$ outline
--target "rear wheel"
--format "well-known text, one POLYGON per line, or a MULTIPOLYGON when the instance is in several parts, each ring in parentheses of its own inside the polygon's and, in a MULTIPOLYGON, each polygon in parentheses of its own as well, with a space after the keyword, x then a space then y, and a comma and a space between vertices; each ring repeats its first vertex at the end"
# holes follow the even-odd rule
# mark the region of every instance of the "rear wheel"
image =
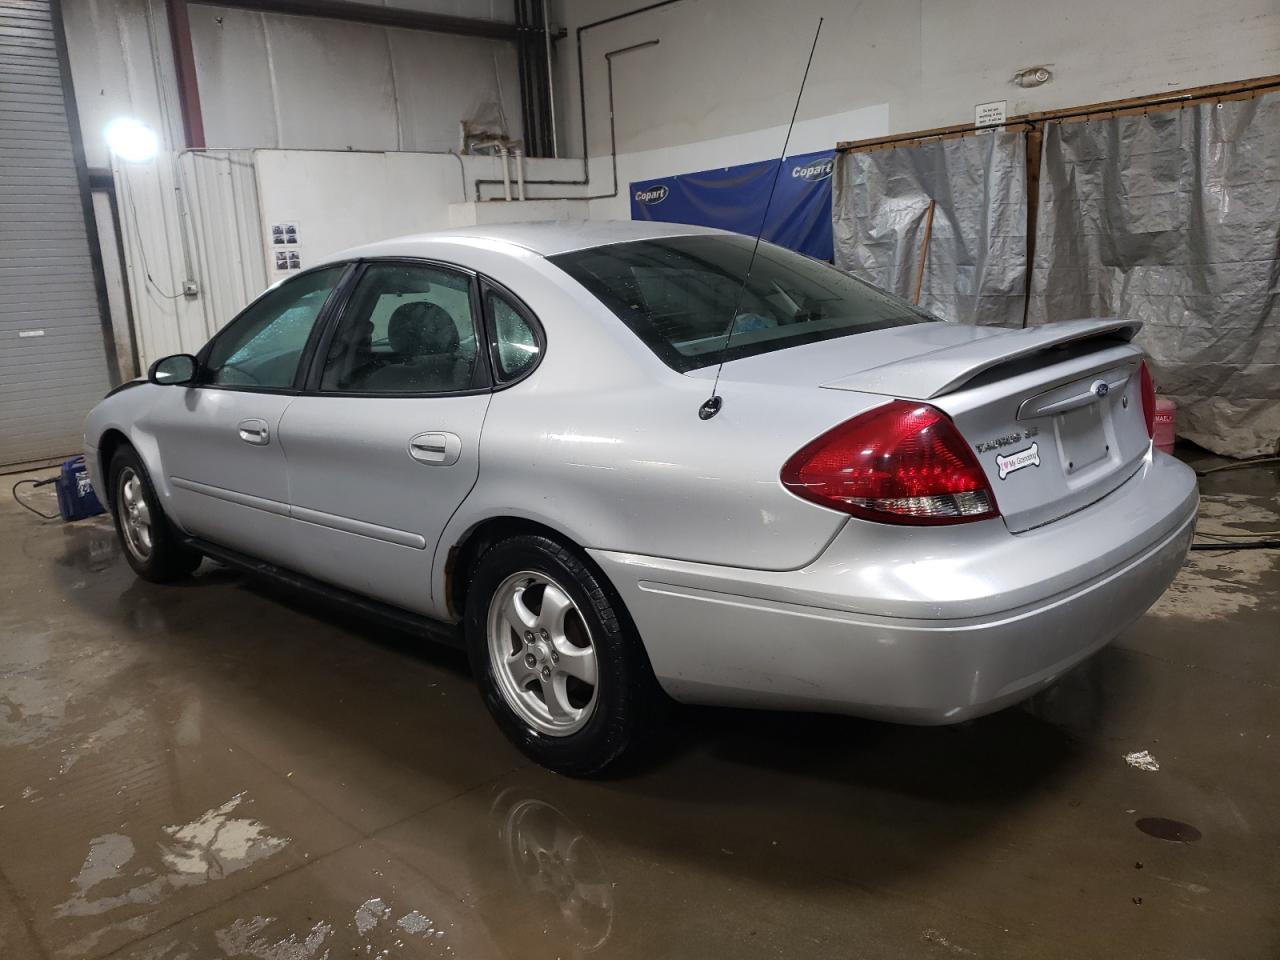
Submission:
POLYGON ((201 560, 201 554, 184 545, 165 515, 141 459, 132 447, 122 446, 113 457, 109 469, 109 488, 112 498, 113 516, 119 540, 130 565, 139 576, 152 582, 168 582, 193 573, 201 560))
POLYGON ((470 657, 483 700, 503 730, 523 752, 544 766, 571 776, 599 776, 633 753, 651 729, 661 697, 641 644, 612 591, 574 550, 541 535, 522 535, 497 543, 479 558, 468 593, 465 623, 470 657))

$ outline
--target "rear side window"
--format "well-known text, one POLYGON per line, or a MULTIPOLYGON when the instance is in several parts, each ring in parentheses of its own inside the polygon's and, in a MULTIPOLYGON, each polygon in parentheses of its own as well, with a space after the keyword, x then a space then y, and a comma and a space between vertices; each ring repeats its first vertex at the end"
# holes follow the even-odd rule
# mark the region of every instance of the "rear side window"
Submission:
POLYGON ((542 352, 542 343, 538 331, 532 322, 519 308, 500 292, 486 285, 485 290, 485 308, 490 324, 490 335, 493 343, 494 363, 499 381, 505 383, 517 380, 536 364, 542 352))
POLYGON ((755 240, 739 236, 684 236, 609 245, 564 253, 548 258, 599 299, 668 365, 683 372, 717 363, 732 322, 733 336, 725 359, 729 360, 863 332, 935 319, 892 296, 827 265, 771 244, 761 244, 745 291, 742 286, 755 240))

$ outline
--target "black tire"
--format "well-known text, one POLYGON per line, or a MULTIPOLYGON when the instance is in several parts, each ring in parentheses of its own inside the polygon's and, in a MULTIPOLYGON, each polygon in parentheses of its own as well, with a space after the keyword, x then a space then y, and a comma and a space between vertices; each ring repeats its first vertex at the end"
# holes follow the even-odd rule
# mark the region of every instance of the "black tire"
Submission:
POLYGON ((523 753, 541 765, 570 777, 596 777, 619 771, 642 754, 642 747, 651 742, 663 717, 666 698, 657 683, 640 640, 617 594, 577 551, 545 536, 531 534, 516 536, 495 544, 480 557, 474 568, 467 593, 464 624, 469 658, 483 701, 503 731, 523 753), (537 729, 510 705, 497 677, 490 651, 488 626, 491 604, 499 588, 513 575, 532 570, 561 586, 575 605, 594 647, 597 676, 594 706, 583 727, 569 734, 551 735, 537 729))
POLYGON ((115 453, 108 468, 108 489, 110 493, 110 507, 121 548, 127 561, 139 577, 155 583, 167 583, 190 575, 200 564, 202 555, 183 543, 175 528, 167 519, 144 464, 132 446, 123 445, 115 453), (128 508, 122 497, 122 487, 136 477, 135 497, 140 496, 149 514, 149 549, 145 550, 138 543, 136 534, 131 535, 127 518, 128 508))

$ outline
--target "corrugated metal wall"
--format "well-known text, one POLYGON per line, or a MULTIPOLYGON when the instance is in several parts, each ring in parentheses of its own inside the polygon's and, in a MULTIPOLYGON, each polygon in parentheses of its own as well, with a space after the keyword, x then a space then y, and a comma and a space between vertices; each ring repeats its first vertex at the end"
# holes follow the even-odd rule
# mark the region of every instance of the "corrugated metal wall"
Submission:
POLYGON ((49 0, 0 0, 0 466, 74 453, 81 447, 84 416, 110 386, 108 359, 85 213, 62 88, 62 75, 49 0))
POLYGON ((253 151, 210 151, 206 152, 162 153, 151 162, 119 165, 114 174, 120 199, 126 265, 129 275, 138 351, 143 368, 158 358, 178 352, 195 352, 268 284, 253 151), (196 282, 199 294, 191 299, 183 295, 183 283, 189 279, 196 282))

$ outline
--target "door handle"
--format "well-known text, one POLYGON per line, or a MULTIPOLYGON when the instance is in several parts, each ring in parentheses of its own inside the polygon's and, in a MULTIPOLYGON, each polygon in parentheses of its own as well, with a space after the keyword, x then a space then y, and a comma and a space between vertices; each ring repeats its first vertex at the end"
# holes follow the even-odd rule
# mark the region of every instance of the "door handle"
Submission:
POLYGON ((460 437, 452 433, 435 431, 418 434, 409 440, 408 453, 415 460, 425 464, 447 466, 455 463, 460 459, 462 445, 460 437))
POLYGON ((239 436, 241 440, 249 444, 262 446, 270 443, 270 433, 267 421, 260 419, 252 418, 241 421, 238 426, 239 436))
POLYGON ((1030 398, 1021 404, 1015 419, 1026 420, 1056 414, 1062 414, 1098 402, 1112 391, 1124 388, 1132 375, 1126 373, 1111 380, 1096 378, 1082 391, 1074 395, 1054 401, 1045 402, 1043 396, 1030 398))

